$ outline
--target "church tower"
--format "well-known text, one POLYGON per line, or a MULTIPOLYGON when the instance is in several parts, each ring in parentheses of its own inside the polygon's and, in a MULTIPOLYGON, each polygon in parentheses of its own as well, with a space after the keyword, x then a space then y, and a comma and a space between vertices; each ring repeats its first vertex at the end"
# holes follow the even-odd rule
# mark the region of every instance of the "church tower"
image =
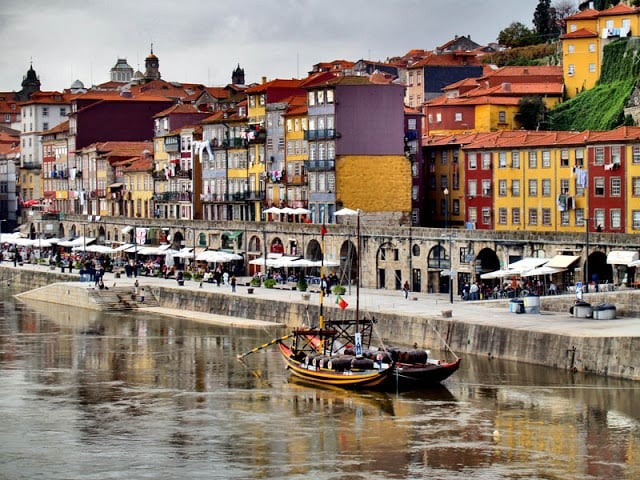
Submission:
POLYGON ((21 101, 25 101, 29 99, 34 92, 40 91, 41 83, 31 63, 29 70, 23 78, 22 84, 22 89, 15 94, 16 100, 21 101))
POLYGON ((145 68, 144 79, 146 83, 153 80, 159 80, 161 77, 159 69, 159 60, 157 56, 153 52, 153 44, 151 44, 151 48, 150 55, 146 57, 145 62, 145 68))
POLYGON ((237 67, 232 73, 232 84, 237 85, 245 85, 245 78, 244 69, 240 68, 240 67, 239 63, 237 67))

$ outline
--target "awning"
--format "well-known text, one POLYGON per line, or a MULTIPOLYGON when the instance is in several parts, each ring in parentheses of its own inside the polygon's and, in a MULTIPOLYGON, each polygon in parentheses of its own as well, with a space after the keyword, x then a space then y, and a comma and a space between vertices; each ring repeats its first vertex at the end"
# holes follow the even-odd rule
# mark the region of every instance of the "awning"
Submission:
POLYGON ((118 182, 116 183, 110 184, 109 187, 111 189, 121 188, 123 185, 123 184, 118 182))
POLYGON ((508 270, 520 273, 522 273, 532 269, 540 266, 548 262, 548 258, 530 257, 526 257, 522 259, 512 263, 508 265, 508 270))
POLYGON ((544 275, 550 275, 561 272, 566 271, 566 268, 550 267, 546 265, 538 267, 521 274, 522 277, 526 277, 544 275))
POLYGON ((121 231, 122 234, 127 234, 133 230, 133 227, 131 226, 126 226, 122 228, 121 231))
POLYGON ((609 252, 607 256, 607 264, 627 265, 634 261, 639 259, 639 255, 637 251, 614 251, 609 252))
POLYGON ((236 231, 234 232, 230 231, 226 231, 222 233, 222 235, 227 237, 232 240, 235 239, 241 235, 242 235, 243 232, 241 231, 236 231))
POLYGON ((566 269, 569 268, 580 259, 580 256, 564 255, 555 255, 550 261, 545 264, 546 267, 558 268, 562 268, 566 269))

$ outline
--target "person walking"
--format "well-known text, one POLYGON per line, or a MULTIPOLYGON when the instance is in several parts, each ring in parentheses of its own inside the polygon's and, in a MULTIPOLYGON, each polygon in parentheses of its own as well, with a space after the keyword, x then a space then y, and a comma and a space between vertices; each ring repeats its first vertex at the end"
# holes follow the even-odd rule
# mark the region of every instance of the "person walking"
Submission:
POLYGON ((235 293, 236 291, 236 286, 237 280, 235 276, 236 275, 233 275, 230 280, 231 288, 232 289, 232 293, 235 293))
POLYGON ((405 281, 402 289, 404 294, 404 298, 407 299, 410 288, 409 283, 408 281, 405 281))

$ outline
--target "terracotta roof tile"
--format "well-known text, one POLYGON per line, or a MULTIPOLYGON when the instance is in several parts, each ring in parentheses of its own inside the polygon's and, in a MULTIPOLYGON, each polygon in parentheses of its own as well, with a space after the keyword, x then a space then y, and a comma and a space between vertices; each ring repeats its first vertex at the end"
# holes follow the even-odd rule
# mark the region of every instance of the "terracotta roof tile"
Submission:
POLYGON ((584 28, 579 29, 565 34, 560 37, 561 39, 582 38, 591 38, 598 37, 598 34, 588 29, 584 28))

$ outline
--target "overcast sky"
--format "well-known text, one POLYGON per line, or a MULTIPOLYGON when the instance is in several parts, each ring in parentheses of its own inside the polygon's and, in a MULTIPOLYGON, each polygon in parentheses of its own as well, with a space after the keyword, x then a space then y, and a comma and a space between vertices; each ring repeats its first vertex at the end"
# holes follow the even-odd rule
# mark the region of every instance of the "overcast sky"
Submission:
POLYGON ((340 59, 355 61, 359 59, 384 60, 416 48, 431 50, 458 35, 470 35, 472 40, 482 45, 495 41, 499 32, 513 22, 518 21, 532 28, 533 12, 539 0, 190 0, 83 0, 0 0, 0 91, 18 90, 31 60, 42 84, 42 90, 63 90, 78 78, 87 86, 109 81, 109 71, 119 58, 125 58, 134 69, 144 71, 144 60, 153 41, 154 53, 159 57, 161 75, 164 80, 207 84, 211 86, 230 84, 232 71, 238 63, 245 69, 246 83, 257 82, 263 75, 270 79, 304 77, 315 63, 340 59))

